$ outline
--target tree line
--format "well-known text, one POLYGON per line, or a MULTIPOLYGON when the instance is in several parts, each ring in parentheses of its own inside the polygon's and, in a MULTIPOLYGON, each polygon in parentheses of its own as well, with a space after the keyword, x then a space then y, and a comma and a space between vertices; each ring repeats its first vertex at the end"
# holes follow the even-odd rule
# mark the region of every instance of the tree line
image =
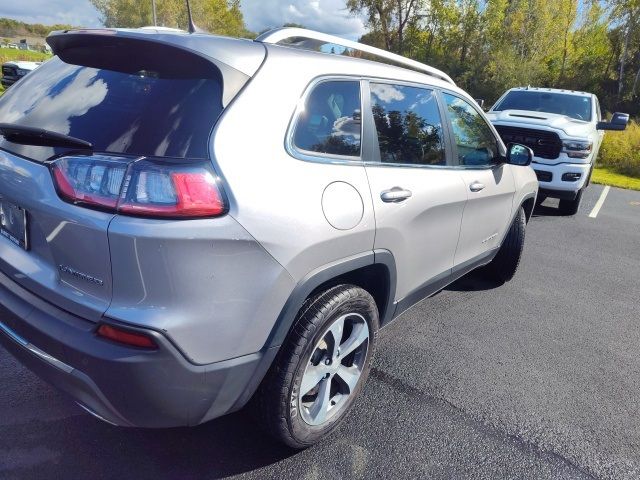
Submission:
MULTIPOLYGON (((462 87, 477 97, 493 103, 508 87, 529 85, 587 91, 598 94, 605 111, 621 110, 640 116, 640 0, 346 0, 347 11, 364 19, 368 31, 359 41, 415 59, 446 71, 462 87)), ((214 33, 251 38, 257 35, 247 29, 240 8, 240 0, 191 0, 193 15, 200 27, 214 33)), ((153 24, 151 0, 91 0, 101 14, 105 26, 134 27, 153 24)), ((184 0, 156 0, 158 25, 185 28, 187 24, 184 0)))
POLYGON ((72 28, 71 26, 62 24, 54 25, 30 24, 7 18, 0 18, 0 37, 15 37, 26 36, 45 38, 52 30, 62 30, 72 28))
MULTIPOLYGON (((527 85, 596 92, 606 111, 621 110, 640 117, 640 0, 346 0, 347 11, 364 19, 368 31, 359 41, 406 56, 444 70, 462 87, 478 98, 493 102, 508 88, 527 85)), ((256 34, 247 29, 240 8, 240 0, 191 0, 194 19, 204 30, 224 35, 253 38, 256 34)), ((90 0, 100 13, 102 22, 108 27, 136 27, 153 24, 152 0, 90 0)), ((157 25, 186 29, 187 17, 184 0, 156 0, 157 25)), ((39 25, 28 26, 12 20, 3 19, 3 27, 43 33, 50 28, 39 25)))
POLYGON ((444 70, 462 87, 477 97, 493 102, 508 88, 527 85, 589 91, 598 95, 606 111, 622 110, 640 116, 640 0, 351 0, 347 0, 348 11, 365 18, 369 32, 361 38, 363 42, 401 54, 444 70))

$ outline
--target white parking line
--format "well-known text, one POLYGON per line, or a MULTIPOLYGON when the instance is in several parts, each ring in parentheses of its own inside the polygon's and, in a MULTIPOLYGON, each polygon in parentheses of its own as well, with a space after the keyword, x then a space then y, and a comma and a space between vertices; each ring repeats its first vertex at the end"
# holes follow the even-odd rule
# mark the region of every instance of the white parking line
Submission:
POLYGON ((610 186, 605 186, 599 198, 590 214, 587 216, 590 218, 596 218, 599 212, 603 205, 608 193, 610 189, 610 186))

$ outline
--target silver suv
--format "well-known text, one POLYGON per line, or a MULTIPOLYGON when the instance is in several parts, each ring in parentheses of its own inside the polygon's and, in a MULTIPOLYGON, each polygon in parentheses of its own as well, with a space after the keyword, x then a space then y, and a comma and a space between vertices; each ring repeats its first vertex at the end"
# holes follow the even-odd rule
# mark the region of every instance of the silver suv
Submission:
POLYGON ((142 29, 62 31, 47 38, 56 56, 8 91, 0 101, 0 342, 29 368, 68 394, 88 412, 114 425, 158 428, 200 424, 253 403, 253 409, 271 433, 295 448, 311 445, 340 424, 366 381, 378 331, 411 306, 477 267, 501 282, 513 277, 522 252, 525 225, 532 212, 538 187, 529 148, 514 144, 506 148, 476 103, 443 72, 371 47, 300 29, 275 30, 252 42, 200 34, 142 29))

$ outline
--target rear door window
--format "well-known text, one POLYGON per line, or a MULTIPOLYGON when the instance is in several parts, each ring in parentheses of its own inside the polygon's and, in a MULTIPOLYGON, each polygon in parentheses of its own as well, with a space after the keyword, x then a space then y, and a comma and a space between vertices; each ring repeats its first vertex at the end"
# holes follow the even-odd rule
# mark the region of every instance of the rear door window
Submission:
POLYGON ((381 159, 381 163, 415 165, 446 165, 446 160, 442 122, 436 98, 432 90, 421 88, 381 83, 370 83, 372 111, 377 133, 381 159))
POLYGON ((293 137, 294 145, 298 150, 315 153, 344 156, 359 156, 361 144, 361 114, 360 85, 358 81, 341 80, 323 81, 316 85, 307 97, 304 108, 298 115, 293 137))
MULTIPOLYGON (((0 122, 17 124, 49 130, 85 140, 93 144, 95 151, 145 156, 207 158, 209 136, 222 110, 222 82, 213 65, 210 75, 191 78, 187 75, 167 78, 163 73, 145 70, 128 73, 68 64, 57 58, 53 58, 27 76, 0 99, 0 122)), ((0 148, 40 161, 59 153, 57 148, 14 144, 0 137, 0 148)), ((171 62, 170 54, 166 62, 171 62)))

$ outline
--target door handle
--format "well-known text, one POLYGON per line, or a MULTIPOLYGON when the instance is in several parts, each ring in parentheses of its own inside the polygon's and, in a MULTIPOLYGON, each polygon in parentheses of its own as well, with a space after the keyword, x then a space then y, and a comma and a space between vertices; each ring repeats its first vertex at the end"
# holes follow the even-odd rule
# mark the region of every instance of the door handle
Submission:
POLYGON ((484 189, 485 187, 485 185, 481 183, 476 181, 476 182, 471 183, 469 187, 472 192, 478 192, 484 189))
POLYGON ((383 202, 392 203, 396 203, 404 201, 412 196, 412 192, 408 190, 404 189, 400 187, 394 187, 389 190, 381 191, 380 197, 383 202))

